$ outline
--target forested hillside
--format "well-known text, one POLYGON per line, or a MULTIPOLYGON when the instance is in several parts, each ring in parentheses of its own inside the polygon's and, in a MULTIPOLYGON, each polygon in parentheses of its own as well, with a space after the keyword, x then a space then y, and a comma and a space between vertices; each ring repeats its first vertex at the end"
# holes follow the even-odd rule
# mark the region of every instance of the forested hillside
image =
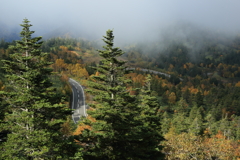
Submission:
MULTIPOLYGON (((49 159, 59 154, 66 159, 60 152, 75 158, 94 159, 147 159, 190 159, 240 159, 240 36, 230 38, 220 34, 199 33, 194 36, 192 32, 186 39, 177 38, 172 40, 168 34, 161 41, 131 44, 118 48, 114 48, 114 37, 111 29, 104 38, 105 45, 102 51, 98 43, 84 39, 67 38, 57 37, 48 39, 38 45, 38 57, 24 58, 24 47, 16 54, 16 48, 10 46, 18 46, 23 42, 15 41, 10 42, 3 39, 0 42, 0 74, 1 108, 0 113, 1 131, 0 154, 13 146, 16 137, 12 136, 19 128, 8 129, 7 125, 16 126, 18 121, 14 117, 14 113, 21 114, 23 118, 37 112, 39 123, 34 119, 18 123, 26 123, 34 126, 39 125, 42 130, 45 124, 49 124, 49 132, 45 133, 53 140, 50 144, 42 137, 28 143, 37 143, 42 145, 41 149, 37 148, 36 155, 31 151, 25 152, 23 147, 19 149, 16 155, 13 150, 2 154, 6 157, 14 153, 16 157, 27 155, 31 159, 42 157, 49 159), (81 83, 86 89, 86 100, 90 107, 88 111, 89 116, 85 118, 77 124, 73 124, 70 117, 69 105, 71 94, 71 90, 68 84, 68 78, 73 78, 81 83), (21 87, 31 85, 33 89, 40 92, 39 82, 45 90, 41 90, 41 94, 26 90, 25 97, 19 98, 17 94, 21 92, 21 87), (28 100, 27 96, 34 99, 26 104, 33 110, 28 114, 23 113, 27 108, 20 107, 13 109, 14 107, 24 103, 28 100), (23 58, 22 63, 29 61, 35 70, 31 71, 24 68, 18 58, 23 58), (51 148, 57 139, 64 140, 57 151, 51 148), (27 85, 16 77, 26 71, 27 85), (58 120, 59 117, 47 116, 49 112, 55 113, 57 109, 59 111, 58 116, 62 114, 64 118, 58 120), (150 73, 148 69, 168 74, 169 76, 150 73), (50 67, 48 71, 39 70, 39 73, 33 74, 40 67, 46 69, 50 67), (50 105, 44 109, 37 108, 46 104, 50 105), (55 89, 47 89, 51 83, 55 89), (52 97, 46 97, 47 93, 51 93, 52 97), (35 61, 39 63, 39 67, 34 65, 35 61), (51 137, 50 133, 55 135, 56 130, 56 137, 51 137), (67 142, 72 145, 67 149, 67 142), (56 90, 56 98, 52 95, 56 90), (18 89, 11 88, 19 85, 18 89), (131 72, 128 68, 135 68, 131 72), (45 75, 43 80, 40 74, 45 75), (13 84, 10 80, 18 82, 13 84), (11 77, 12 72, 15 76, 11 77)), ((19 140, 19 145, 23 143, 26 148, 30 146, 19 140)), ((37 41, 30 41, 36 45, 37 41)), ((32 144, 32 148, 37 146, 32 144)))

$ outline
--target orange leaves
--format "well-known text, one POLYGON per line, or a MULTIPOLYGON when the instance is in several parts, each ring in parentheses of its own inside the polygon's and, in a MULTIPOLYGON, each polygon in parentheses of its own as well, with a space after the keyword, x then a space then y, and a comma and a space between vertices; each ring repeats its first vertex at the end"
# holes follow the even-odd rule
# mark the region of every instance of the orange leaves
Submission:
POLYGON ((225 139, 225 137, 222 133, 221 131, 217 131, 219 132, 214 136, 218 139, 225 139))
MULTIPOLYGON (((80 123, 77 128, 73 133, 73 135, 77 135, 82 134, 82 131, 86 129, 89 129, 90 131, 91 127, 91 126, 83 124, 84 123, 80 123)), ((92 122, 96 122, 96 119, 95 119, 90 116, 88 116, 87 119, 88 119, 92 122)))
POLYGON ((89 75, 85 67, 84 66, 84 65, 78 63, 74 64, 69 64, 65 63, 63 59, 56 59, 55 63, 52 66, 55 72, 60 72, 64 71, 65 74, 69 74, 75 76, 79 78, 88 78, 89 76, 89 75))
POLYGON ((186 64, 184 64, 183 67, 185 69, 187 69, 188 68, 186 64))
POLYGON ((189 89, 192 94, 196 94, 200 91, 196 88, 192 87, 190 88, 189 89))
POLYGON ((145 80, 145 76, 141 74, 134 73, 130 73, 125 76, 131 78, 134 83, 138 83, 142 85, 143 85, 145 80))
MULTIPOLYGON (((188 87, 186 86, 182 88, 182 92, 186 92, 186 90, 189 90, 191 94, 197 94, 198 92, 202 92, 197 88, 192 87, 194 86, 188 87)), ((204 88, 204 85, 203 86, 204 88)))
POLYGON ((240 145, 235 143, 231 140, 227 140, 224 135, 223 135, 221 131, 219 131, 218 134, 211 138, 206 138, 204 142, 204 145, 207 151, 206 152, 213 157, 217 157, 221 159, 232 159, 237 158, 238 155, 239 157, 238 151, 237 153, 235 152, 239 150, 240 145))
POLYGON ((72 135, 71 126, 70 128, 70 124, 67 120, 67 122, 63 123, 61 127, 61 131, 65 136, 69 136, 72 135))
POLYGON ((201 89, 205 89, 205 85, 203 84, 199 85, 201 86, 201 89))
POLYGON ((136 93, 137 93, 135 89, 134 91, 132 86, 128 87, 127 88, 128 92, 129 90, 130 95, 136 95, 136 93))
POLYGON ((79 125, 73 134, 73 135, 77 135, 81 134, 83 130, 88 129, 92 128, 91 127, 87 125, 79 125))
POLYGON ((69 78, 68 77, 67 75, 63 74, 61 77, 61 81, 66 82, 67 82, 69 78))
POLYGON ((239 82, 235 84, 235 87, 240 87, 240 81, 237 81, 239 82))
POLYGON ((0 92, 2 89, 3 91, 5 87, 4 86, 3 82, 1 80, 0 82, 0 92))
POLYGON ((63 51, 68 51, 68 48, 65 46, 60 46, 59 48, 63 51))

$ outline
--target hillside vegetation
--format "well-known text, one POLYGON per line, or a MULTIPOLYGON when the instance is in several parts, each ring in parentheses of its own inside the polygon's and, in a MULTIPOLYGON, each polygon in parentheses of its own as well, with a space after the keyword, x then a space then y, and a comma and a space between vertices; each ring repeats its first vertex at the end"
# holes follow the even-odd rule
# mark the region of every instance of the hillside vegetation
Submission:
MULTIPOLYGON (((45 40, 41 46, 41 52, 46 54, 44 61, 51 62, 50 66, 52 70, 48 76, 59 96, 65 97, 59 105, 65 104, 68 109, 71 95, 71 90, 68 85, 68 77, 73 78, 80 82, 87 89, 86 96, 87 103, 91 106, 88 112, 89 116, 75 125, 71 121, 69 113, 65 115, 65 119, 61 121, 61 126, 57 129, 75 145, 74 153, 68 155, 88 159, 150 159, 164 157, 168 159, 240 159, 240 54, 240 37, 229 38, 219 34, 210 37, 205 33, 201 33, 202 37, 197 37, 190 33, 186 39, 176 38, 164 38, 160 41, 148 43, 139 43, 123 46, 122 50, 111 48, 114 52, 109 53, 103 52, 113 46, 113 39, 108 42, 109 39, 105 40, 106 45, 103 51, 99 50, 100 46, 95 42, 82 39, 64 38, 58 37, 45 40), (144 68, 169 74, 170 77, 154 74, 140 69, 144 68), (131 72, 125 68, 135 68, 131 72), (108 56, 114 53, 113 58, 108 56), (113 79, 108 78, 115 75, 113 79), (115 64, 115 66, 108 65, 115 64)), ((12 61, 15 50, 9 46, 17 45, 17 41, 9 42, 0 40, 0 56, 1 60, 12 61)), ((0 91, 10 92, 6 76, 9 71, 1 67, 5 66, 5 61, 0 61, 0 91)), ((5 115, 13 111, 7 107, 9 103, 3 95, 0 100, 1 104, 0 117, 1 123, 7 121, 5 115)), ((7 135, 13 131, 0 128, 1 136, 4 141, 8 139, 7 135)), ((3 142, 0 141, 0 151, 4 151, 3 142)), ((71 152, 66 148, 60 148, 66 153, 71 152)), ((109 30, 105 38, 111 36, 109 30)))

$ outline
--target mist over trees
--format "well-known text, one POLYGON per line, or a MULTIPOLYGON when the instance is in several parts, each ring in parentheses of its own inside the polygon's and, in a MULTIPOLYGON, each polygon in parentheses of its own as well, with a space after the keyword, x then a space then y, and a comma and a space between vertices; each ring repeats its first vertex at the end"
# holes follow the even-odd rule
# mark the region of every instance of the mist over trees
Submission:
POLYGON ((179 159, 235 159, 240 158, 240 127, 239 122, 240 110, 239 106, 240 82, 240 70, 239 61, 240 39, 238 35, 228 35, 221 32, 206 29, 187 23, 180 23, 159 35, 159 39, 148 41, 120 44, 121 48, 114 48, 113 44, 118 46, 119 41, 113 43, 113 30, 107 30, 102 51, 99 46, 103 45, 97 40, 87 40, 83 38, 74 38, 67 34, 57 37, 53 37, 42 42, 41 36, 34 38, 29 21, 25 19, 22 25, 21 40, 9 41, 2 39, 0 43, 0 91, 1 95, 0 102, 0 151, 3 158, 12 157, 26 159, 42 158, 49 159, 58 157, 64 159, 179 159), (88 116, 84 118, 77 124, 72 123, 70 105, 72 92, 67 81, 70 76, 81 83, 86 89, 86 101, 89 105, 88 116), (131 73, 127 68, 132 68, 131 73))

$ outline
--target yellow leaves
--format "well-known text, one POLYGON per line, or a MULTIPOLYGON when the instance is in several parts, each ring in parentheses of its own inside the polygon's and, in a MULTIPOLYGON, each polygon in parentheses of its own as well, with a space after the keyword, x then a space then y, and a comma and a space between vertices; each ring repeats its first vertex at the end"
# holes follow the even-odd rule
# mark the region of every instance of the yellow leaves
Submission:
POLYGON ((169 90, 167 90, 166 93, 166 95, 169 95, 169 90))
POLYGON ((67 64, 67 69, 69 74, 80 78, 88 78, 89 76, 89 75, 86 69, 82 64, 77 63, 75 64, 67 64))
POLYGON ((227 83, 226 86, 227 87, 231 87, 233 85, 231 83, 227 83))
POLYGON ((54 62, 53 67, 54 71, 59 71, 66 70, 67 69, 67 65, 64 61, 63 59, 56 59, 55 64, 54 62))
POLYGON ((209 91, 204 90, 203 96, 204 95, 205 96, 209 94, 209 91))
POLYGON ((95 75, 95 76, 99 76, 101 74, 97 71, 95 75))
POLYGON ((163 87, 167 86, 167 83, 163 82, 162 84, 162 88, 163 87))
POLYGON ((171 104, 175 104, 176 102, 176 94, 173 92, 171 92, 168 98, 169 103, 171 104))
MULTIPOLYGON (((240 154, 240 145, 230 140, 225 139, 224 135, 220 132, 215 136, 211 138, 206 137, 196 136, 190 133, 182 133, 178 135, 174 132, 174 128, 170 128, 169 132, 163 136, 167 139, 163 143, 164 148, 163 151, 165 153, 169 153, 165 155, 167 159, 182 159, 186 160, 197 159, 210 159, 214 157, 221 159, 234 159, 239 158, 240 154)), ((205 131, 208 132, 208 130, 205 131)))
POLYGON ((176 135, 175 130, 175 128, 173 127, 171 127, 168 132, 168 133, 165 134, 164 137, 166 140, 170 139, 176 135))
POLYGON ((77 57, 78 55, 79 54, 75 51, 68 51, 68 52, 76 55, 77 57))
MULTIPOLYGON (((73 48, 78 51, 82 51, 81 50, 80 46, 73 48)), ((78 46, 78 43, 77 44, 78 46)), ((80 44, 80 43, 79 42, 79 44, 80 44)))
POLYGON ((171 64, 170 63, 168 70, 171 71, 173 70, 174 66, 171 64))
POLYGON ((218 69, 223 68, 223 64, 221 63, 219 63, 217 67, 218 69))
POLYGON ((199 80, 203 79, 202 78, 202 77, 198 75, 197 74, 195 78, 199 80))
POLYGON ((164 153, 169 153, 165 155, 167 159, 182 159, 186 160, 195 159, 204 159, 204 153, 202 152, 203 146, 201 137, 193 135, 194 134, 188 133, 183 133, 178 135, 175 133, 174 132, 174 128, 170 128, 170 131, 164 136, 166 140, 166 141, 163 142, 164 149, 163 150, 164 153))
POLYGON ((187 67, 188 68, 193 68, 194 66, 194 64, 190 62, 185 64, 187 67))
POLYGON ((82 72, 83 77, 88 78, 89 76, 88 72, 87 71, 85 67, 84 69, 83 67, 82 72))
POLYGON ((210 132, 209 128, 206 128, 203 133, 205 136, 210 134, 210 132))
POLYGON ((85 78, 83 77, 88 78, 89 76, 89 75, 85 68, 80 64, 76 63, 78 64, 73 65, 71 69, 71 71, 72 75, 76 76, 80 78, 85 78))
POLYGON ((83 64, 78 63, 74 64, 69 64, 65 63, 63 59, 56 59, 55 63, 52 66, 53 70, 56 72, 57 72, 61 73, 62 77, 63 78, 61 79, 66 81, 68 79, 67 75, 70 76, 68 75, 74 76, 80 78, 85 78, 85 79, 89 78, 89 75, 86 69, 83 64))

